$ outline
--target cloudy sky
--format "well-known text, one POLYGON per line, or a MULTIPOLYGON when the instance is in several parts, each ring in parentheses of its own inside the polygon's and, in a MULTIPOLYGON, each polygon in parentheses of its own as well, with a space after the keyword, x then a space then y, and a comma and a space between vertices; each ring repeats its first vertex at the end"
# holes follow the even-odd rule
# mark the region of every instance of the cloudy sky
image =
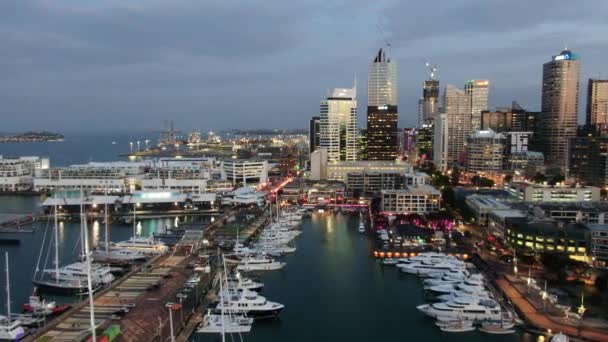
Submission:
POLYGON ((160 128, 164 119, 173 119, 181 129, 266 128, 305 128, 309 117, 317 113, 319 102, 329 88, 351 86, 357 74, 359 87, 360 123, 364 125, 367 69, 377 49, 390 40, 392 57, 399 65, 400 126, 415 125, 421 83, 428 75, 423 62, 427 59, 439 66, 438 76, 441 82, 462 86, 467 79, 486 78, 491 80, 490 107, 508 105, 514 98, 531 110, 539 109, 542 64, 566 45, 582 57, 581 94, 585 94, 587 77, 607 76, 608 1, 519 0, 368 1, 364 0, 327 1, 229 0, 215 1, 187 0, 4 0, 0 2, 0 110, 3 131, 29 129, 80 130, 151 130, 160 128))

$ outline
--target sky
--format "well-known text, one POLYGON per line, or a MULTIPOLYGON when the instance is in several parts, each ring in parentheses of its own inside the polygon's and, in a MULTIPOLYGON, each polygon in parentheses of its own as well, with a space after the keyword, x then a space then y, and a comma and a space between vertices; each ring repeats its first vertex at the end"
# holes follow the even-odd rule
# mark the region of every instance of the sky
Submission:
POLYGON ((0 103, 1 131, 48 129, 59 131, 159 130, 165 120, 173 120, 181 130, 241 128, 306 128, 308 119, 319 112, 319 103, 331 88, 352 86, 357 77, 360 125, 365 126, 367 69, 378 49, 390 43, 390 55, 398 64, 400 127, 415 126, 422 83, 428 76, 425 60, 438 65, 437 75, 442 87, 451 83, 461 88, 468 79, 490 79, 490 107, 505 106, 516 100, 527 109, 539 110, 542 66, 566 46, 581 56, 581 72, 579 121, 583 122, 586 85, 588 77, 608 77, 605 58, 608 54, 608 1, 516 0, 441 0, 437 1, 363 0, 328 1, 232 0, 2 0, 0 6, 0 103))

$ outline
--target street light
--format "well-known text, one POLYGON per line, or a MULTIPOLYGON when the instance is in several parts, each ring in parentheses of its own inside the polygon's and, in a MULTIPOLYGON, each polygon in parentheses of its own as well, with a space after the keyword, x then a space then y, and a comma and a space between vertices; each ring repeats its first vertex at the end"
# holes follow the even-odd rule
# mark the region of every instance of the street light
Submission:
POLYGON ((170 327, 171 342, 175 342, 174 330, 173 325, 172 314, 174 303, 170 302, 166 303, 165 307, 169 309, 170 327))
POLYGON ((148 144, 150 140, 148 139, 146 139, 145 142, 145 149, 148 150, 148 144))
POLYGON ((133 141, 129 142, 130 147, 130 151, 132 154, 133 150, 133 142, 131 142, 133 141))
POLYGON ((140 142, 138 139, 137 144, 137 152, 141 151, 140 150, 140 142))

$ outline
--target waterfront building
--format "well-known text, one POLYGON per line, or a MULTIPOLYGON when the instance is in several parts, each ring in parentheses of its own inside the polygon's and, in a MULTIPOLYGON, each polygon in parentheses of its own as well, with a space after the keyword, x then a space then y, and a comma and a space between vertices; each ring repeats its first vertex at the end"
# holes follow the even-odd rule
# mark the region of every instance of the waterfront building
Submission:
POLYGON ((494 132, 495 131, 489 130, 479 131, 471 135, 468 140, 468 145, 467 172, 501 171, 504 167, 504 155, 506 138, 503 134, 494 132))
POLYGON ((398 157, 397 132, 398 111, 397 82, 397 67, 395 62, 386 56, 386 53, 381 48, 369 67, 368 82, 367 130, 367 158, 370 160, 392 160, 398 157))
POLYGON ((565 225, 550 221, 529 221, 525 218, 510 218, 506 220, 506 240, 513 246, 530 248, 539 252, 554 252, 565 253, 571 256, 581 258, 588 253, 588 246, 586 230, 581 224, 571 224, 565 225))
POLYGON ((564 50, 559 55, 553 56, 551 61, 543 64, 542 96, 541 107, 542 112, 539 122, 539 133, 538 138, 539 150, 544 154, 546 161, 556 168, 560 168, 562 175, 565 171, 567 160, 568 140, 576 136, 577 122, 580 62, 578 55, 568 50, 564 50))
POLYGON ((539 219, 550 219, 557 222, 570 223, 576 222, 579 223, 604 224, 608 223, 608 203, 600 201, 594 202, 543 202, 537 203, 532 206, 527 206, 529 215, 539 219))
POLYGON ((519 218, 526 218, 527 216, 525 212, 521 210, 507 208, 509 209, 497 209, 491 210, 486 214, 487 222, 487 226, 490 231, 501 238, 505 238, 506 234, 506 223, 508 219, 519 218))
POLYGON ((348 173, 358 173, 365 172, 367 173, 380 172, 409 173, 414 169, 409 163, 402 161, 367 161, 345 162, 329 162, 325 165, 314 160, 311 161, 311 174, 326 175, 326 178, 319 178, 322 179, 332 180, 346 182, 348 173))
POLYGON ((313 116, 309 123, 309 152, 311 153, 315 151, 320 145, 320 117, 318 116, 313 116))
POLYGON ((356 197, 362 194, 378 195, 381 190, 388 190, 403 189, 409 185, 421 185, 430 184, 430 177, 425 173, 403 169, 400 173, 393 170, 383 171, 378 170, 369 172, 369 171, 354 172, 348 173, 346 182, 348 190, 356 197))
MULTIPOLYGON (((435 140, 435 144, 447 150, 447 168, 456 165, 462 165, 466 156, 466 150, 467 140, 471 132, 471 95, 451 85, 447 85, 444 93, 443 110, 447 120, 439 119, 440 123, 435 122, 436 128, 441 125, 441 129, 437 129, 435 137, 442 136, 444 140, 443 144, 438 144, 435 140), (447 127, 447 132, 444 132, 443 123, 445 122, 447 127), (442 133, 448 133, 444 136, 442 133)), ((478 104, 478 109, 482 106, 478 104)), ((443 154, 440 151, 439 156, 443 154)))
POLYGON ((510 206, 505 204, 501 202, 494 196, 484 195, 478 194, 474 194, 466 197, 465 202, 467 206, 471 211, 474 215, 476 219, 478 224, 485 225, 487 224, 489 212, 490 213, 497 210, 509 210, 510 206))
POLYGON ((356 161, 358 152, 357 145, 358 128, 357 125, 357 112, 356 87, 350 88, 337 88, 320 104, 320 147, 326 147, 329 161, 356 161))
POLYGON ((44 158, 32 156, 15 158, 4 158, 0 154, 0 192, 8 192, 31 191, 33 188, 33 178, 36 172, 48 169, 50 163, 48 158, 44 158))
POLYGON ((537 184, 525 182, 513 182, 504 184, 504 190, 517 200, 525 202, 591 202, 600 200, 600 188, 592 186, 584 186, 546 185, 537 184))
POLYGON ((419 99, 418 122, 418 128, 424 127, 423 125, 431 123, 436 117, 440 113, 439 106, 439 87, 440 81, 431 78, 424 81, 423 86, 423 96, 419 99))
POLYGON ((593 185, 601 187, 608 185, 608 171, 607 167, 608 149, 608 136, 582 136, 571 138, 568 145, 567 162, 568 166, 566 176, 568 181, 588 185, 593 185))
POLYGON ((608 134, 608 79, 588 79, 587 95, 586 116, 586 122, 587 126, 592 127, 598 132, 603 135, 608 134))
POLYGON ((429 185, 411 185, 413 186, 408 186, 404 189, 394 190, 381 190, 381 209, 383 213, 398 214, 410 214, 414 213, 421 214, 425 214, 439 211, 440 209, 441 192, 429 185))
POLYGON ((241 184, 243 187, 256 185, 268 182, 268 175, 269 165, 266 160, 254 161, 256 160, 225 160, 221 162, 221 179, 231 181, 234 185, 241 184))
POLYGON ((321 180, 323 181, 316 182, 309 188, 307 192, 306 199, 307 204, 312 205, 323 205, 342 202, 345 200, 346 192, 346 185, 342 182, 333 181, 321 180))
POLYGON ((481 130, 481 113, 488 110, 489 84, 489 80, 470 80, 465 83, 465 94, 469 97, 470 115, 470 132, 472 133, 481 130))

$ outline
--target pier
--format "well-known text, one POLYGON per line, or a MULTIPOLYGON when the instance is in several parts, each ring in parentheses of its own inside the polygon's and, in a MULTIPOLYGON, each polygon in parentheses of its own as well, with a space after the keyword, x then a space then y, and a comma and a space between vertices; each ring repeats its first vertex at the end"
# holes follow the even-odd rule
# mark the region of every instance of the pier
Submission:
MULTIPOLYGON (((231 239, 236 236, 230 231, 226 231, 228 218, 239 211, 230 211, 202 229, 191 229, 187 231, 171 253, 154 257, 142 265, 138 266, 106 288, 95 294, 94 307, 98 336, 105 329, 114 325, 120 326, 120 333, 114 341, 164 341, 169 339, 171 332, 171 317, 173 321, 173 334, 182 341, 186 341, 202 320, 201 309, 209 303, 208 292, 213 288, 216 270, 211 269, 201 272, 196 268, 209 263, 207 256, 199 256, 198 252, 207 247, 215 249, 219 240, 231 239), (177 296, 188 278, 195 273, 200 276, 200 283, 186 296, 177 296)), ((88 297, 65 313, 34 333, 26 337, 25 341, 85 341, 90 335, 90 311, 88 297)), ((261 212, 246 228, 238 231, 243 241, 253 239, 265 225, 269 217, 267 212, 261 212)))

